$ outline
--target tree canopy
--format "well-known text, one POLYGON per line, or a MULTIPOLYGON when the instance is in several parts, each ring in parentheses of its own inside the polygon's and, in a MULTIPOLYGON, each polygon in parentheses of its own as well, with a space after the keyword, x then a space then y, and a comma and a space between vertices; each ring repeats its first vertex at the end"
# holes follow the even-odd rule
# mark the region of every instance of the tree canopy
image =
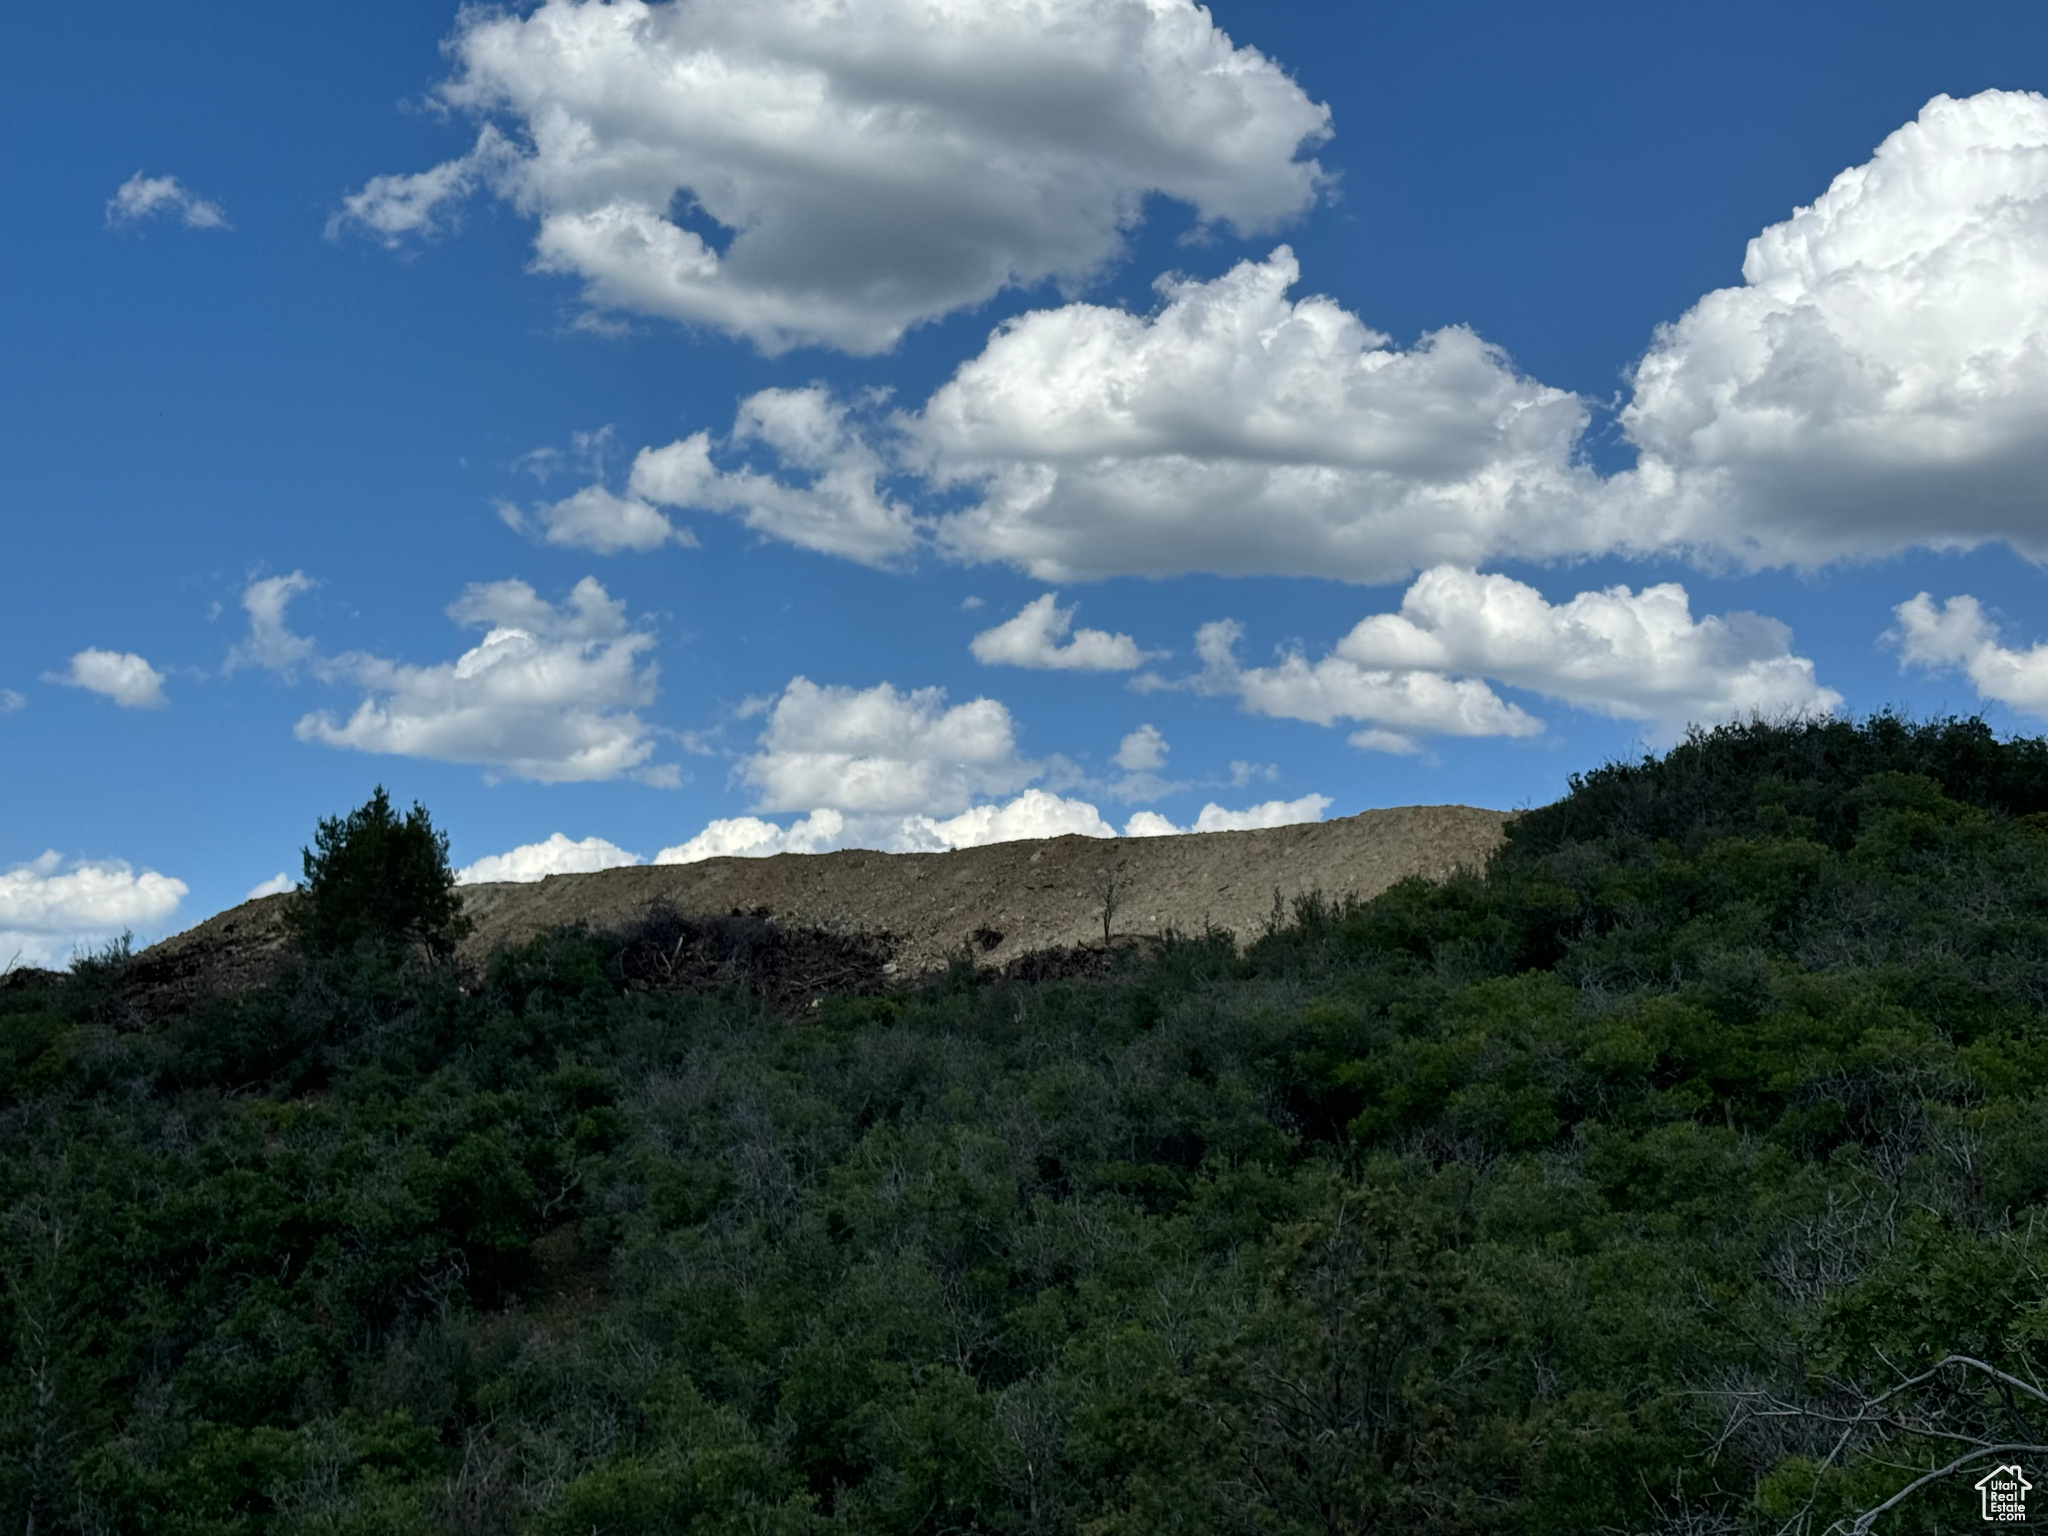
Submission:
POLYGON ((448 953, 466 930, 448 858, 448 835, 434 828, 427 810, 417 802, 401 820, 382 785, 378 785, 369 801, 344 816, 323 818, 317 826, 313 847, 302 850, 304 880, 290 917, 301 945, 321 953, 343 952, 365 942, 417 944, 436 954, 448 953))

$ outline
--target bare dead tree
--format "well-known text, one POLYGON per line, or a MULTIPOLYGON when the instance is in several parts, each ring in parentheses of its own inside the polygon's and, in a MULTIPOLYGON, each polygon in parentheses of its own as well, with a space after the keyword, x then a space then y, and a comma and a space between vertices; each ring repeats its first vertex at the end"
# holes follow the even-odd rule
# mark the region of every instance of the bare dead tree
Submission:
POLYGON ((1114 916, 1122 904, 1117 871, 1104 872, 1097 891, 1101 904, 1101 916, 1104 946, 1110 944, 1114 916))
POLYGON ((1853 1449, 1878 1445, 1897 1435, 1957 1446, 1959 1455, 1919 1473, 1882 1502, 1829 1524, 1818 1536, 1868 1536, 1877 1520, 1927 1487, 1986 1457, 2048 1454, 2048 1447, 2022 1407, 2022 1397, 2048 1407, 2048 1391, 1976 1358, 1952 1353, 1927 1369, 1873 1395, 1848 1383, 1830 1382, 1836 1405, 1791 1401, 1764 1390, 1745 1390, 1724 1394, 1732 1400, 1731 1415, 1719 1443, 1726 1444, 1746 1427, 1772 1421, 1833 1435, 1832 1445, 1815 1463, 1813 1489, 1804 1505, 1779 1527, 1778 1536, 1808 1536, 1813 1504, 1823 1476, 1853 1449), (1954 1382, 1958 1374, 1965 1379, 1955 1390, 1967 1391, 1971 1383, 1994 1400, 1982 1421, 1974 1424, 1941 1406, 1926 1411, 1913 1405, 1914 1393, 1939 1382, 1954 1382), (1995 1433, 1992 1425, 1999 1424, 2017 1435, 1995 1433))

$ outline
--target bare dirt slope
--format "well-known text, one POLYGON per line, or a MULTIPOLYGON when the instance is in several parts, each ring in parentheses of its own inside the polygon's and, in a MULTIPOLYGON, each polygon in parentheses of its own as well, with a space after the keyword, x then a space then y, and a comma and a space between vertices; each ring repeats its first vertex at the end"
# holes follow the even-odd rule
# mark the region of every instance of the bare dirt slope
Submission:
MULTIPOLYGON (((1104 906, 1114 882, 1113 934, 1120 937, 1217 926, 1248 940, 1259 932, 1275 905, 1307 892, 1368 897, 1409 876, 1443 877, 1460 867, 1479 867, 1501 840, 1506 813, 1460 806, 1379 809, 1348 818, 1264 830, 1108 840, 1071 836, 932 854, 886 854, 868 851, 709 860, 687 865, 634 867, 464 888, 464 908, 476 923, 462 955, 472 961, 563 924, 621 927, 660 902, 691 915, 763 911, 782 925, 889 935, 897 974, 915 975, 970 949, 979 964, 999 966, 1030 952, 1103 941, 1104 906)), ((139 961, 180 981, 200 969, 235 973, 260 964, 281 945, 285 895, 244 904, 147 950, 139 961)))

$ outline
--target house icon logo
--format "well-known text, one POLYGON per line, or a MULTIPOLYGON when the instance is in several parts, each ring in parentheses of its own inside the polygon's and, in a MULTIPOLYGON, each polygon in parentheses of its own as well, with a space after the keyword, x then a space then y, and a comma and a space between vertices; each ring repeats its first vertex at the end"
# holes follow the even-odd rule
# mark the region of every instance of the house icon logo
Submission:
POLYGON ((2027 1521, 2025 1499, 2032 1486, 2025 1478, 2020 1464, 2014 1463, 1995 1468, 1974 1485, 1982 1499, 1982 1519, 1987 1522, 2018 1524, 2027 1521))

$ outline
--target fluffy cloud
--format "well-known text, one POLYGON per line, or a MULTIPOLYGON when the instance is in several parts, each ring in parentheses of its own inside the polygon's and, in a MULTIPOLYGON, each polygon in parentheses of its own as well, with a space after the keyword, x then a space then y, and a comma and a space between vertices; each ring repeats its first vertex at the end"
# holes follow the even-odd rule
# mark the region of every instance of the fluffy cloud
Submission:
POLYGON ((324 683, 360 687, 366 695, 345 721, 324 710, 308 713, 294 727, 299 739, 363 751, 480 765, 490 771, 545 782, 596 781, 631 775, 656 785, 676 782, 674 767, 653 765, 654 734, 635 712, 656 696, 658 668, 642 659, 655 637, 629 624, 623 608, 593 577, 580 580, 560 607, 547 602, 521 580, 471 585, 446 612, 460 625, 485 631, 480 641, 453 662, 419 667, 359 652, 325 657, 311 639, 291 633, 285 606, 311 583, 296 573, 253 584, 244 597, 252 631, 230 654, 231 664, 263 666, 288 674, 302 664, 324 683))
POLYGON ((138 171, 120 186, 106 204, 105 221, 109 228, 126 227, 152 217, 163 216, 175 217, 184 227, 199 229, 226 229, 230 227, 221 205, 195 195, 174 176, 148 177, 138 171))
POLYGON ((1224 619, 1203 626, 1197 635, 1197 650, 1206 665, 1197 685, 1206 691, 1235 694, 1250 713, 1329 725, 1345 719, 1368 723, 1349 740, 1367 750, 1413 752, 1419 735, 1445 735, 1466 737, 1527 736, 1541 733, 1543 723, 1498 696, 1481 680, 1449 678, 1429 671, 1366 666, 1337 653, 1311 663, 1300 653, 1288 653, 1273 667, 1242 669, 1234 654, 1243 626, 1224 619))
POLYGON ((1840 173, 1822 197, 1749 243, 1741 286, 1712 292, 1661 334, 1638 368, 1622 422, 1642 461, 1611 488, 1648 541, 1691 544, 1754 563, 1803 563, 2002 540, 2037 558, 2048 553, 2043 486, 2048 486, 2048 97, 1991 90, 1962 101, 1939 95, 1861 165, 1840 173))
POLYGON ((926 838, 946 849, 975 847, 1010 841, 1074 835, 1102 838, 1115 837, 1115 829, 1101 817, 1096 807, 1088 802, 1065 798, 1040 789, 1030 789, 1006 804, 979 806, 942 821, 916 817, 905 829, 905 839, 914 844, 926 838))
POLYGON ((920 409, 894 419, 884 467, 920 476, 934 495, 969 498, 930 525, 937 548, 962 561, 1010 563, 1047 582, 1187 573, 1308 575, 1377 584, 1439 565, 1678 551, 1710 565, 1800 564, 2001 541, 2037 559, 2048 549, 2048 97, 1993 90, 1961 101, 1940 96, 1819 198, 1750 242, 1742 285, 1710 293, 1652 340, 1619 420, 1639 462, 1603 480, 1581 460, 1588 403, 1518 374, 1501 352, 1464 327, 1443 328, 1404 350, 1326 297, 1290 298, 1299 271, 1286 247, 1210 281, 1161 280, 1162 306, 1150 315, 1076 301, 1004 324, 920 409))
POLYGON ((101 694, 123 708, 162 709, 169 703, 162 689, 166 677, 139 655, 88 648, 74 655, 66 671, 45 675, 48 681, 101 694))
POLYGON ((1328 135, 1328 114, 1256 50, 1235 47, 1194 0, 877 0, 823 7, 801 0, 717 6, 705 0, 549 0, 525 11, 466 9, 448 46, 456 71, 437 91, 442 103, 486 120, 485 135, 468 155, 419 175, 378 177, 348 200, 340 219, 387 241, 434 231, 453 201, 486 184, 538 219, 537 265, 583 279, 588 302, 727 329, 773 351, 808 342, 879 353, 912 325, 987 299, 1008 285, 1085 277, 1113 258, 1153 192, 1190 204, 1204 221, 1257 230, 1298 214, 1315 200, 1322 172, 1298 152, 1328 135))
POLYGON ((1117 766, 1131 773, 1152 772, 1163 767, 1170 747, 1163 735, 1156 727, 1148 723, 1143 724, 1123 738, 1113 759, 1117 766))
POLYGON ((541 842, 519 846, 504 853, 481 858, 455 872, 457 884, 538 881, 555 874, 584 873, 640 864, 641 858, 595 835, 574 842, 558 831, 541 842))
POLYGON ((1393 580, 1433 561, 1564 554, 1614 538, 1587 510, 1594 481, 1572 458, 1588 412, 1575 396, 1522 378, 1501 353, 1461 326, 1438 331, 1405 351, 1327 298, 1288 299, 1300 273, 1285 247, 1209 282, 1163 281, 1164 306, 1152 317, 1078 302, 1011 321, 904 425, 915 462, 936 485, 971 487, 977 502, 940 523, 941 545, 962 560, 1013 562, 1043 580, 1191 573, 1312 575, 1364 582, 1393 580))
POLYGON ((591 485, 561 500, 536 507, 530 514, 507 502, 498 508, 501 519, 516 531, 538 537, 546 543, 589 550, 603 555, 629 550, 645 553, 671 543, 693 547, 697 541, 688 530, 675 527, 659 510, 637 495, 618 496, 601 485, 591 485))
POLYGON ((60 963, 79 948, 90 948, 127 931, 157 927, 169 919, 189 890, 184 882, 147 869, 139 873, 123 860, 67 861, 52 850, 33 861, 0 872, 0 969, 16 964, 49 966, 60 963))
POLYGON ((762 536, 877 566, 896 564, 916 546, 919 524, 908 508, 883 492, 879 482, 887 470, 883 457, 852 424, 847 407, 819 385, 802 389, 766 389, 741 402, 727 448, 745 449, 757 445, 770 451, 783 471, 795 470, 808 477, 801 483, 750 469, 721 470, 712 463, 710 434, 701 432, 662 448, 642 450, 633 464, 629 496, 657 504, 736 515, 762 536))
POLYGON ((685 864, 718 857, 764 857, 782 853, 816 853, 842 846, 847 821, 838 812, 825 807, 785 828, 753 816, 716 820, 683 844, 662 849, 653 862, 658 865, 685 864))
POLYGON ((1364 618, 1321 660, 1288 653, 1274 667, 1243 669, 1234 656, 1242 628, 1228 619, 1203 626, 1196 643, 1206 665, 1197 687, 1236 694, 1253 713, 1330 724, 1344 718, 1368 723, 1352 740, 1363 749, 1412 752, 1423 735, 1526 736, 1542 731, 1542 722, 1495 694, 1488 681, 1535 692, 1593 712, 1650 723, 1667 739, 1689 725, 1759 714, 1826 713, 1841 705, 1841 694, 1818 684, 1812 661, 1790 652, 1790 630, 1777 621, 1747 612, 1693 619, 1684 587, 1668 583, 1636 592, 1623 585, 1550 604, 1533 588, 1506 577, 1438 566, 1412 583, 1398 612, 1364 618))
POLYGON ((2048 719, 2048 643, 2019 650, 2000 645, 1996 628, 1974 596, 1956 596, 1939 605, 1924 591, 1894 609, 1896 625, 1888 637, 1898 646, 1904 663, 1934 670, 1960 670, 1968 677, 1981 699, 2000 703, 2040 719, 2048 719))
POLYGON ((1311 794, 1292 801, 1273 800, 1238 810, 1229 810, 1213 802, 1205 804, 1192 826, 1182 828, 1157 812, 1141 811, 1130 817, 1123 834, 1136 837, 1263 829, 1319 821, 1332 802, 1328 796, 1311 794))
POLYGON ((949 707, 940 688, 900 692, 886 683, 864 690, 820 686, 798 676, 770 708, 758 751, 741 765, 740 776, 757 794, 757 809, 795 811, 826 807, 852 814, 946 816, 966 811, 976 798, 1019 790, 1040 772, 1017 749, 1012 718, 1003 703, 984 697, 949 707))
POLYGON ((859 847, 896 851, 937 851, 1019 839, 1075 834, 1102 837, 1116 834, 1092 803, 1025 786, 1045 769, 1020 755, 1009 710, 989 697, 951 705, 940 688, 901 691, 886 683, 862 690, 817 685, 799 676, 769 706, 756 751, 741 761, 734 776, 754 791, 756 811, 809 813, 786 827, 756 814, 716 821, 686 842, 658 853, 656 863, 859 847))
POLYGON ((245 895, 243 901, 251 901, 288 892, 297 888, 297 883, 287 872, 282 871, 253 887, 245 895))
MULTIPOLYGON (((799 676, 768 706, 757 751, 742 761, 735 776, 755 790, 757 812, 809 812, 786 826, 754 814, 715 821, 694 837, 656 855, 658 865, 725 856, 755 856, 861 847, 893 852, 940 851, 1017 840, 1073 835, 1108 838, 1118 834, 1093 803, 1025 785, 1046 769, 1020 756, 1007 707, 987 697, 949 706, 941 689, 901 691, 886 683, 865 690, 821 687, 799 676)), ((1191 830, 1223 830, 1317 819, 1330 802, 1323 796, 1235 811, 1206 805, 1191 830)), ((1117 763, 1139 780, 1164 762, 1168 744, 1149 724, 1126 736, 1117 763)), ((1125 830, 1129 836, 1184 831, 1154 813, 1140 813, 1125 830)), ((1119 798, 1145 798, 1112 785, 1119 798)))
POLYGON ((1747 612, 1693 619, 1684 587, 1667 583, 1634 592, 1625 585, 1581 594, 1552 606, 1533 588, 1505 577, 1440 566, 1422 574, 1408 590, 1399 612, 1363 619, 1335 648, 1335 659, 1366 672, 1457 674, 1482 677, 1615 717, 1651 722, 1668 738, 1689 724, 1763 715, 1832 712, 1842 695, 1817 683, 1813 662, 1790 652, 1791 632, 1778 621, 1747 612))
POLYGON ((1130 670, 1142 664, 1148 657, 1130 636, 1091 629, 1071 630, 1076 609, 1058 607, 1056 593, 1047 593, 1032 601, 1010 619, 976 635, 970 643, 971 653, 984 665, 1008 665, 1028 668, 1105 671, 1130 670))

